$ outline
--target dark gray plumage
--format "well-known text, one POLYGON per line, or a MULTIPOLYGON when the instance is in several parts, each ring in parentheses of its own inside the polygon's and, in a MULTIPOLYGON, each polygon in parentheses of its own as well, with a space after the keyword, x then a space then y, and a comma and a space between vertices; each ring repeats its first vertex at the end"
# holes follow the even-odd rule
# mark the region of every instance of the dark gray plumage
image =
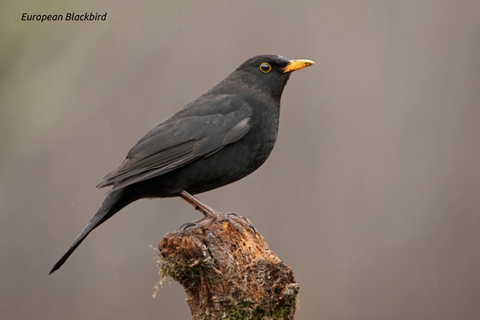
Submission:
POLYGON ((131 202, 144 198, 181 196, 185 194, 199 194, 235 182, 254 171, 265 162, 273 148, 277 137, 281 95, 292 71, 311 65, 310 60, 289 60, 279 55, 260 55, 247 60, 222 81, 172 116, 166 119, 142 138, 129 152, 125 160, 120 167, 105 177, 98 187, 113 186, 96 214, 52 269, 50 274, 60 267, 90 232, 131 202))

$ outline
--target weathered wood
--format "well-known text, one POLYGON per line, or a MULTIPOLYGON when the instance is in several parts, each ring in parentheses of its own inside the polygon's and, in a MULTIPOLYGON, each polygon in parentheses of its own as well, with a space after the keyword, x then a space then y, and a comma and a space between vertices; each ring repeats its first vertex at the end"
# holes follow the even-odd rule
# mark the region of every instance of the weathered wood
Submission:
POLYGON ((263 237, 247 225, 251 222, 244 218, 225 216, 225 218, 202 226, 166 234, 158 246, 160 258, 158 264, 162 278, 169 277, 177 281, 184 287, 194 320, 219 319, 294 319, 299 288, 294 279, 293 273, 269 248, 263 237))

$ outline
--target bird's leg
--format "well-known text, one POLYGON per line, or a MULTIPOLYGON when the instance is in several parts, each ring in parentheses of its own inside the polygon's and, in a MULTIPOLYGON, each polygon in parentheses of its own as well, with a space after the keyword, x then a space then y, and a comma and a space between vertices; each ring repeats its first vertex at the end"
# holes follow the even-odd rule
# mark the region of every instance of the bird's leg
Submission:
POLYGON ((203 203, 198 199, 192 195, 185 191, 180 192, 180 197, 192 205, 195 209, 200 211, 205 217, 195 222, 186 222, 180 226, 179 230, 185 230, 190 227, 197 226, 201 223, 208 223, 216 220, 220 218, 221 214, 212 208, 203 203))
POLYGON ((198 210, 203 213, 206 218, 218 218, 220 214, 217 211, 203 203, 198 199, 192 195, 185 191, 180 192, 180 197, 182 198, 190 204, 197 210, 198 210))

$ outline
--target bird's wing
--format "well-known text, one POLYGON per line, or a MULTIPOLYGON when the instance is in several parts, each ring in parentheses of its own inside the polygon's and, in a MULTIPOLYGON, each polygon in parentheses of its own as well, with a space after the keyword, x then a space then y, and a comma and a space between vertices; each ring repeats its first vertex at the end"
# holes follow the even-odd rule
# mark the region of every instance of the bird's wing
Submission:
POLYGON ((118 169, 107 175, 97 187, 114 186, 110 192, 123 188, 129 185, 159 176, 183 166, 202 157, 207 157, 221 150, 224 146, 240 140, 250 130, 250 118, 253 110, 245 101, 229 96, 223 96, 213 99, 204 99, 195 105, 195 112, 186 108, 172 117, 167 119, 151 131, 136 144, 129 152, 126 159, 118 169), (199 115, 189 115, 194 113, 199 115))

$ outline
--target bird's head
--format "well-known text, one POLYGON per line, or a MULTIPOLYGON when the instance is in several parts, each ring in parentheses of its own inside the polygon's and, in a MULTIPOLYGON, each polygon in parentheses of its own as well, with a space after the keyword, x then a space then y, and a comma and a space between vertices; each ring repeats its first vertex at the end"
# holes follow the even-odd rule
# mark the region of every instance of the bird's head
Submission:
POLYGON ((245 86, 250 87, 267 94, 271 94, 275 98, 280 99, 283 90, 292 72, 309 66, 314 64, 314 62, 309 60, 290 60, 282 56, 273 54, 264 54, 255 56, 247 60, 238 67, 228 78, 236 82, 240 82, 245 86))

